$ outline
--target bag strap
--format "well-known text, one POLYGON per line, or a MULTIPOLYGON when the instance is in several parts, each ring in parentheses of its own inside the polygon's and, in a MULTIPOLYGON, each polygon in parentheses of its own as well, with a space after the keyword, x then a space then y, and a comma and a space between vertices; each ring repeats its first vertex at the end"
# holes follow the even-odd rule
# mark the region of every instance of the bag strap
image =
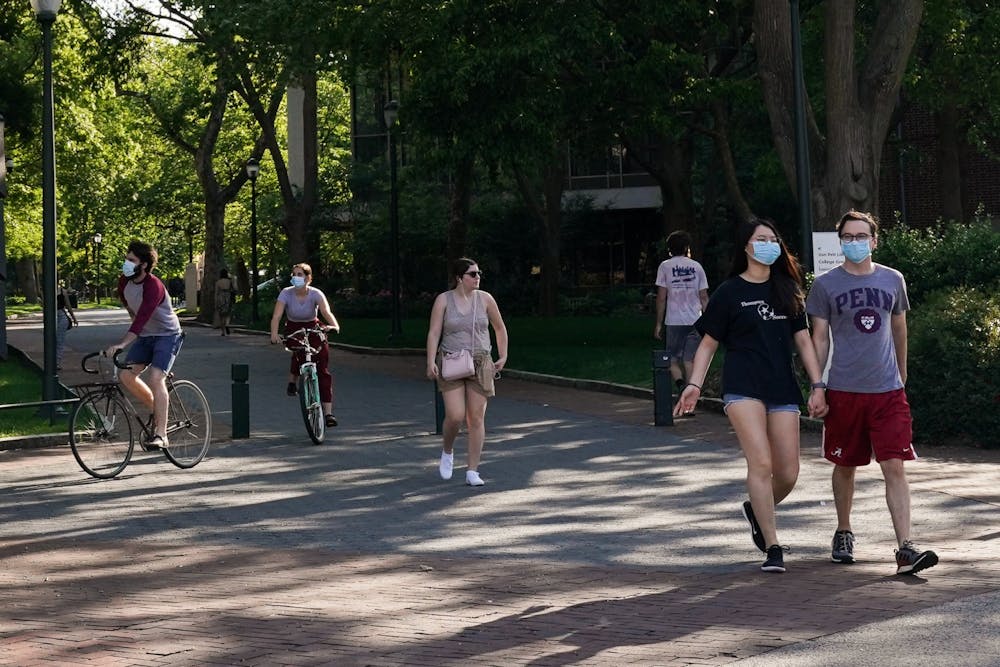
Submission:
POLYGON ((470 353, 474 353, 476 341, 475 336, 475 331, 476 317, 478 302, 478 290, 474 290, 472 296, 473 300, 472 319, 471 332, 470 338, 471 344, 470 353))

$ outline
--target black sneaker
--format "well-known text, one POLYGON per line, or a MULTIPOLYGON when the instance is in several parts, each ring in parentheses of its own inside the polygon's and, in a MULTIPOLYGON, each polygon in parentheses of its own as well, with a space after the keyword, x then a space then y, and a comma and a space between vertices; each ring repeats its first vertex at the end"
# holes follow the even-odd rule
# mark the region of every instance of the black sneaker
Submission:
POLYGON ((761 570, 767 572, 773 572, 782 573, 786 571, 783 560, 783 551, 789 551, 789 547, 778 545, 772 545, 766 549, 767 558, 761 566, 761 570))
POLYGON ((906 540, 900 548, 895 552, 897 565, 897 575, 908 574, 915 574, 918 572, 931 567, 938 563, 938 556, 932 551, 926 551, 920 552, 911 541, 906 540))
POLYGON ((750 527, 752 539, 756 547, 762 552, 766 552, 766 548, 765 541, 758 523, 755 517, 752 506, 751 501, 744 501, 742 508, 742 512, 750 527))
POLYGON ((847 564, 852 564, 855 562, 853 550, 855 539, 852 531, 842 530, 837 530, 834 535, 832 541, 832 553, 831 558, 832 562, 847 564))
POLYGON ((294 382, 288 382, 286 392, 288 396, 297 396, 297 390, 296 386, 294 382))
POLYGON ((336 418, 333 414, 327 414, 325 417, 325 426, 329 428, 335 427, 339 424, 336 418))

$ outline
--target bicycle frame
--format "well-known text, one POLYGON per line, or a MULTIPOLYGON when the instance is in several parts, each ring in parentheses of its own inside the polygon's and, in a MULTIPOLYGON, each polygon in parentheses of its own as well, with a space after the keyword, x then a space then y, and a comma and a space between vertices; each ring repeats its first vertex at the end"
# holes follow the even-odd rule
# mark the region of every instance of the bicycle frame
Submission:
POLYGON ((326 334, 323 329, 316 327, 309 327, 294 331, 283 339, 286 350, 294 353, 300 351, 304 354, 304 361, 299 366, 298 394, 302 413, 308 435, 314 444, 321 444, 325 435, 325 418, 320 398, 318 373, 316 364, 312 359, 314 354, 318 354, 321 348, 312 346, 310 335, 315 334, 320 337, 320 346, 326 339, 326 334))

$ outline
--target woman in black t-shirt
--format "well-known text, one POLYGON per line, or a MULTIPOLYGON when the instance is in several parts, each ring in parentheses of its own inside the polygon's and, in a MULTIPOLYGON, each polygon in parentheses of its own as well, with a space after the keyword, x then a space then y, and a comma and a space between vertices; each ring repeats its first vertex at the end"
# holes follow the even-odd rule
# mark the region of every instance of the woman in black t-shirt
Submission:
POLYGON ((819 417, 826 412, 825 394, 818 361, 807 329, 800 269, 770 220, 758 219, 740 225, 730 278, 717 289, 695 326, 703 338, 695 356, 691 380, 679 397, 674 413, 678 416, 693 411, 711 361, 720 343, 725 344, 726 352, 723 366, 722 391, 725 408, 747 462, 747 484, 750 500, 743 503, 743 513, 749 524, 755 546, 768 555, 761 570, 784 573, 783 550, 776 537, 775 506, 793 490, 799 471, 799 405, 802 399, 792 360, 793 344, 798 351, 813 388, 808 401, 809 415, 819 417))

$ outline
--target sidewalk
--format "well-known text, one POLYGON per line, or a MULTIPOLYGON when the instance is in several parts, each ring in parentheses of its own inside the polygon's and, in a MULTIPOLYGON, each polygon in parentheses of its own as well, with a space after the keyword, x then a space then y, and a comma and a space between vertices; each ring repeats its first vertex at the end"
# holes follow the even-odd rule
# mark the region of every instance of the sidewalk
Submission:
MULTIPOLYGON (((877 469, 859 471, 855 510, 859 563, 848 567, 829 564, 829 541, 834 524, 828 465, 817 459, 818 435, 803 433, 801 482, 779 510, 780 539, 791 546, 786 575, 763 574, 739 512, 745 467, 725 418, 707 411, 670 427, 652 427, 652 401, 502 378, 490 403, 482 489, 463 486, 464 438, 458 440, 455 478, 447 483, 437 477, 432 383, 422 378, 422 358, 335 353, 338 427, 322 447, 309 445, 294 400, 283 396, 287 356, 260 336, 219 337, 214 330, 192 328, 176 372, 198 382, 210 397, 218 439, 205 462, 190 471, 178 470, 157 455, 139 454, 120 478, 103 483, 85 477, 66 448, 0 452, 0 558, 0 665, 70 664, 173 665, 447 665, 472 662, 484 665, 805 665, 1000 664, 999 456, 994 453, 948 451, 949 460, 929 455, 910 466, 915 536, 942 561, 917 577, 893 577, 893 540, 877 469), (252 440, 229 441, 229 365, 251 365, 252 440)), ((83 351, 119 334, 124 325, 85 314, 71 344, 83 351)), ((10 333, 14 345, 38 345, 38 332, 19 328, 10 333)))

